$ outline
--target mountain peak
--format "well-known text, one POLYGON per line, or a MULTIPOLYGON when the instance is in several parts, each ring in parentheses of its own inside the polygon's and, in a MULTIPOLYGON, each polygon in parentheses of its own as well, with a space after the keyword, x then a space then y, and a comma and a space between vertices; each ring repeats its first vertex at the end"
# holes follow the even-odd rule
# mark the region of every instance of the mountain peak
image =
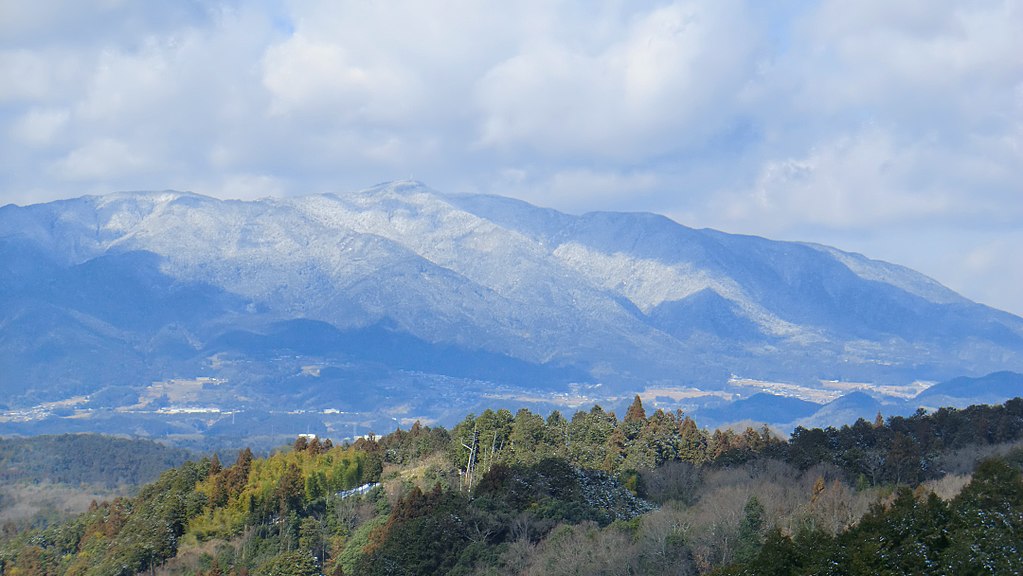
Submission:
MULTIPOLYGON (((0 391, 15 402, 90 393, 113 382, 138 388, 173 379, 215 378, 230 381, 233 396, 259 398, 275 406, 271 391, 295 386, 304 408, 323 409, 351 394, 369 394, 365 405, 378 408, 429 388, 470 390, 486 371, 451 369, 459 357, 521 375, 510 398, 532 398, 529 387, 569 375, 558 393, 600 385, 605 396, 658 387, 680 396, 727 387, 729 374, 741 373, 754 380, 816 387, 824 380, 898 384, 1003 370, 1023 371, 1023 319, 972 303, 916 272, 831 248, 689 228, 653 214, 593 213, 576 216, 497 196, 445 195, 415 180, 397 180, 348 194, 227 202, 187 192, 123 193, 0 210, 0 266, 13 280, 0 279, 0 358, 4 361, 0 391), (386 327, 385 354, 371 357, 352 344, 370 326, 386 327), (332 328, 304 335, 273 328, 297 319, 332 328), (411 370, 401 356, 413 348, 444 363, 422 361, 411 370), (114 310, 154 311, 131 314, 129 323, 114 310), (398 383, 412 388, 373 395, 398 383), (53 265, 29 267, 27 256, 53 265)), ((216 394, 213 385, 194 392, 197 399, 216 394)))

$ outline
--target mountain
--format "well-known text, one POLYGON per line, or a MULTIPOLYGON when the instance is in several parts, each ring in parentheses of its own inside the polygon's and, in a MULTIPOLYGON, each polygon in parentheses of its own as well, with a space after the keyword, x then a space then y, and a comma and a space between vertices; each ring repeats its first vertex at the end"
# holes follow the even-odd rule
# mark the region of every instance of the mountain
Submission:
POLYGON ((244 411, 280 413, 282 427, 265 433, 296 433, 319 423, 332 432, 454 418, 481 405, 572 407, 600 401, 611 405, 643 389, 670 389, 678 402, 729 388, 732 375, 817 389, 827 380, 893 385, 1023 368, 1023 318, 973 303, 915 271, 828 247, 692 229, 655 214, 599 212, 574 216, 503 197, 442 194, 417 182, 400 181, 352 193, 230 202, 180 191, 122 193, 0 209, 0 389, 7 412, 0 417, 0 432, 41 422, 81 430, 83 419, 103 417, 145 431, 185 435, 236 426, 244 411))
POLYGON ((749 397, 715 407, 702 409, 696 412, 695 416, 701 425, 711 427, 741 422, 776 424, 787 424, 812 415, 822 409, 822 405, 795 398, 763 393, 758 393, 749 397))
POLYGON ((830 426, 850 425, 862 418, 871 422, 878 412, 887 413, 880 402, 867 393, 856 391, 843 396, 827 404, 808 417, 798 420, 797 424, 806 428, 824 428, 830 426))
POLYGON ((922 407, 933 408, 946 406, 964 408, 972 404, 998 404, 1015 397, 1023 397, 1023 374, 1006 371, 1002 371, 976 378, 960 377, 934 385, 917 395, 913 403, 922 407))

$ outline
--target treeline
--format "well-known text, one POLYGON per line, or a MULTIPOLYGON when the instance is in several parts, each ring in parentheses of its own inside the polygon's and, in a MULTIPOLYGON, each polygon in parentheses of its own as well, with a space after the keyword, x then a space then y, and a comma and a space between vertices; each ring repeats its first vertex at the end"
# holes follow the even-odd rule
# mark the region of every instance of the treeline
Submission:
POLYGON ((717 571, 717 576, 802 575, 866 576, 881 574, 909 574, 960 575, 978 574, 1005 575, 1023 573, 1023 484, 1018 463, 1014 466, 1002 459, 989 459, 978 466, 970 483, 954 498, 946 502, 933 493, 901 487, 891 498, 873 505, 857 524, 836 536, 807 525, 791 536, 777 527, 770 529, 748 560, 717 571))
POLYGON ((125 439, 93 434, 66 434, 16 438, 0 438, 0 483, 30 482, 47 482, 73 485, 88 484, 112 488, 124 485, 140 485, 154 480, 169 468, 178 466, 196 455, 185 450, 168 447, 153 441, 141 439, 125 439))
POLYGON ((419 425, 343 446, 299 437, 291 448, 261 459, 244 449, 229 466, 212 457, 168 471, 136 497, 98 505, 71 523, 20 534, 0 544, 0 575, 73 574, 290 575, 341 574, 694 574, 720 570, 727 574, 878 574, 876 558, 896 557, 908 568, 894 573, 940 573, 937 567, 961 566, 965 552, 957 542, 971 542, 984 530, 995 544, 982 550, 993 569, 1022 568, 1002 543, 1023 541, 1020 464, 1023 450, 1005 444, 1023 438, 1023 401, 855 423, 841 428, 797 429, 787 442, 764 428, 709 433, 681 412, 646 412, 638 396, 621 419, 597 406, 567 418, 557 411, 545 417, 528 411, 489 410, 469 416, 450 430, 419 425), (971 464, 986 450, 1006 456, 983 464, 972 479, 947 465, 953 451, 971 464), (850 568, 822 570, 837 563, 850 568))
MULTIPOLYGON (((193 543, 215 539, 229 540, 245 532, 250 554, 258 565, 300 545, 298 536, 304 519, 334 517, 326 508, 328 496, 380 478, 381 464, 374 446, 335 447, 318 443, 257 460, 249 449, 242 450, 233 464, 224 468, 216 457, 186 463, 161 475, 159 479, 143 488, 136 498, 120 498, 92 506, 86 514, 61 525, 20 534, 0 547, 0 573, 5 576, 38 575, 126 576, 154 570, 176 554, 182 541, 193 543)), ((247 564, 242 564, 240 573, 248 573, 247 564)), ((302 535, 304 544, 308 529, 302 535)))
POLYGON ((535 463, 546 458, 563 458, 578 467, 601 470, 627 478, 637 471, 654 469, 668 462, 682 461, 697 465, 732 466, 763 457, 785 461, 802 472, 819 464, 831 464, 843 470, 846 480, 865 486, 917 483, 945 475, 939 456, 965 447, 1001 444, 1023 438, 1023 399, 1016 398, 998 406, 980 405, 963 409, 943 408, 929 414, 921 410, 909 417, 876 418, 872 423, 862 419, 849 426, 808 429, 797 427, 787 442, 764 427, 709 432, 699 428, 693 419, 680 412, 657 410, 648 416, 638 395, 621 420, 598 406, 567 419, 555 410, 546 419, 523 408, 514 415, 506 410, 487 410, 479 415, 469 415, 447 434, 440 428, 423 435, 417 427, 407 432, 400 430, 380 440, 387 462, 407 463, 446 446, 452 459, 462 472, 468 488, 495 463, 535 463))
POLYGON ((942 408, 929 414, 920 409, 911 417, 897 416, 869 423, 860 418, 854 425, 839 428, 811 429, 797 428, 784 448, 785 459, 802 470, 824 461, 840 467, 851 477, 872 484, 912 484, 939 477, 949 472, 940 466, 938 455, 971 446, 991 445, 1015 441, 1023 437, 1023 399, 1016 398, 998 406, 978 405, 964 409, 942 408))

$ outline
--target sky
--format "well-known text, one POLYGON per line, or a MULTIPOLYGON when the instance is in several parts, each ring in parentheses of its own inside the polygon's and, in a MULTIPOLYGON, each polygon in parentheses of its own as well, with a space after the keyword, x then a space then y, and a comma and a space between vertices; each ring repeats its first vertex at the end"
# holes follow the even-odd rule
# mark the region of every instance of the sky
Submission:
POLYGON ((0 204, 27 204, 125 190, 185 190, 222 198, 255 198, 357 190, 385 181, 414 178, 441 192, 501 194, 572 213, 600 210, 656 211, 688 226, 824 244, 909 266, 984 304, 1023 315, 1023 2, 1015 0, 722 0, 662 2, 585 0, 239 1, 0 0, 0 204))

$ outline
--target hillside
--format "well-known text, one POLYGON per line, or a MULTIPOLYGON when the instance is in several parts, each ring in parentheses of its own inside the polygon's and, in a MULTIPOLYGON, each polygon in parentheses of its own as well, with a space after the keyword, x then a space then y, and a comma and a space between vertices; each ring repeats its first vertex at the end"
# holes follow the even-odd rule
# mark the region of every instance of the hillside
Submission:
POLYGON ((195 455, 187 451, 168 447, 149 440, 114 438, 90 434, 82 435, 65 434, 57 436, 39 436, 28 438, 0 438, 0 482, 48 482, 64 484, 96 484, 111 487, 122 485, 141 485, 152 481, 168 468, 179 465, 195 455))
POLYGON ((1004 370, 1023 370, 1023 319, 970 302, 926 277, 902 267, 831 248, 689 228, 655 214, 621 213, 564 214, 504 197, 447 195, 406 180, 351 193, 231 202, 180 192, 124 193, 0 209, 0 387, 0 433, 132 431, 189 443, 213 434, 234 438, 264 437, 265 446, 303 432, 349 436, 412 421, 454 422, 461 414, 491 406, 573 409, 591 402, 622 405, 636 392, 659 397, 662 408, 693 410, 737 395, 736 380, 792 384, 814 393, 826 382, 859 382, 869 386, 900 386, 1004 370))
POLYGON ((0 523, 5 531, 15 526, 45 526, 86 510, 91 501, 107 499, 132 494, 142 485, 153 481, 168 468, 179 466, 195 454, 147 440, 117 438, 92 434, 66 435, 23 438, 0 438, 0 523))
POLYGON ((261 459, 244 449, 228 467, 214 456, 169 470, 133 498, 103 502, 69 523, 11 535, 0 541, 0 572, 12 576, 25 574, 130 575, 146 571, 162 575, 467 574, 590 574, 819 573, 823 566, 841 566, 840 574, 872 574, 881 569, 911 572, 934 563, 963 570, 980 557, 989 574, 1011 573, 1023 567, 1014 547, 1023 537, 1023 398, 996 407, 975 407, 826 429, 797 429, 787 443, 762 431, 706 434, 687 417, 658 411, 648 414, 637 396, 622 420, 598 407, 566 418, 555 411, 546 418, 529 411, 489 411, 469 416, 451 430, 418 426, 339 447, 318 438, 299 437, 290 448, 261 459))

